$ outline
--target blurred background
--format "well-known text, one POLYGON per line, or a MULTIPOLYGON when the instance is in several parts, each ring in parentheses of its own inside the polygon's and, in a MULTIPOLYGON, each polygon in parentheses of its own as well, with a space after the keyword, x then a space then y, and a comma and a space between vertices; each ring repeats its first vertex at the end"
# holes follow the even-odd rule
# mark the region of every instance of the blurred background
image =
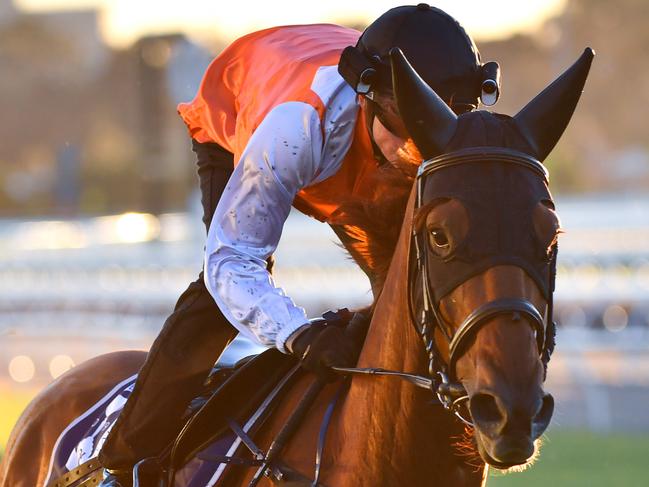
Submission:
MULTIPOLYGON (((361 29, 396 3, 378 0, 350 2, 242 2, 236 6, 212 1, 157 2, 144 0, 0 0, 0 453, 15 419, 32 396, 69 368, 95 355, 127 348, 147 349, 182 291, 200 270, 204 237, 189 137, 174 107, 193 98, 206 65, 235 37, 263 27, 292 23, 333 22, 361 29)), ((570 128, 550 157, 551 184, 566 233, 562 236, 556 302, 558 349, 550 365, 548 388, 558 400, 553 427, 538 465, 523 474, 493 477, 489 485, 539 485, 551 478, 555 485, 648 485, 649 473, 644 459, 649 446, 649 150, 645 108, 649 105, 649 2, 643 0, 443 1, 434 4, 455 16, 477 40, 484 61, 497 60, 503 69, 503 94, 496 109, 513 114, 591 45, 598 52, 586 89, 570 128)), ((369 303, 369 282, 337 246, 331 230, 298 214, 290 215, 277 256, 276 281, 313 316, 331 308, 369 303)))

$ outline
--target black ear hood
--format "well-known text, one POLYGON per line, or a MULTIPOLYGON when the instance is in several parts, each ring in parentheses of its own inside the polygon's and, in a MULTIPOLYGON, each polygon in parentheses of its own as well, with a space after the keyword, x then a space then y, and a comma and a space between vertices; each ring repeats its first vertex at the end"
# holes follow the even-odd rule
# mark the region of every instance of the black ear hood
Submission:
POLYGON ((418 74, 410 64, 400 49, 394 47, 390 52, 394 90, 400 114, 409 133, 425 159, 429 159, 441 153, 454 135, 457 125, 457 117, 451 109, 437 94, 418 74))
POLYGON ((587 48, 577 61, 522 109, 514 118, 519 128, 536 152, 535 156, 541 161, 547 157, 560 138, 571 119, 584 87, 595 52, 591 48, 587 48))
POLYGON ((512 148, 523 151, 543 161, 559 140, 571 118, 583 89, 594 54, 593 49, 587 48, 580 58, 558 78, 513 117, 482 111, 463 114, 458 118, 448 106, 438 95, 418 74, 400 50, 395 48, 390 53, 394 89, 398 108, 407 129, 425 159, 429 159, 445 152, 469 147, 486 146, 512 148))

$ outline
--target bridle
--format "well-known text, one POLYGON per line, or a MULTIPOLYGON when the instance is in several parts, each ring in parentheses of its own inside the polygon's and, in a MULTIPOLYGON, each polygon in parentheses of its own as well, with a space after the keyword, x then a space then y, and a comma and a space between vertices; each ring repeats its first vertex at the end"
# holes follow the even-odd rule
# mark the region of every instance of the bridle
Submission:
MULTIPOLYGON (((414 263, 409 274, 409 305, 411 320, 424 344, 429 363, 428 370, 431 381, 431 387, 444 407, 458 416, 465 424, 473 425, 461 407, 468 401, 468 394, 455 375, 455 366, 469 339, 489 320, 497 315, 512 314, 516 321, 523 319, 529 323, 535 331, 538 350, 545 366, 549 358, 553 344, 552 301, 557 250, 556 244, 551 250, 550 263, 551 267, 548 304, 544 317, 530 300, 522 298, 503 298, 487 302, 472 311, 452 333, 453 326, 446 321, 433 297, 428 274, 426 242, 421 232, 413 227, 409 264, 414 263), (444 364, 435 340, 435 330, 440 330, 448 345, 448 362, 444 364), (410 277, 421 278, 421 309, 416 314, 412 289, 414 279, 410 277), (548 340, 548 331, 552 332, 552 340, 548 340)), ((423 190, 426 178, 437 171, 457 165, 487 160, 502 163, 519 165, 533 171, 548 182, 548 171, 538 160, 524 153, 510 149, 479 147, 460 150, 438 156, 423 163, 417 173, 415 211, 423 206, 423 190)))
MULTIPOLYGON (((472 311, 453 332, 453 325, 445 320, 436 302, 430 285, 427 261, 426 240, 420 231, 413 225, 408 262, 408 294, 410 319, 423 343, 428 359, 428 376, 375 368, 335 368, 339 373, 397 376, 432 392, 443 406, 468 425, 473 425, 465 405, 469 397, 464 387, 455 377, 455 365, 470 338, 489 320, 497 315, 513 314, 515 321, 523 320, 530 324, 535 331, 538 350, 545 369, 554 348, 553 295, 556 270, 557 244, 551 246, 549 258, 549 276, 547 306, 543 314, 526 298, 504 298, 487 302, 472 311), (448 345, 448 362, 444 362, 435 339, 435 330, 440 330, 448 345), (421 279, 421 290, 418 296, 413 291, 416 279, 421 279), (420 303, 419 309, 415 303, 420 303)), ((437 171, 453 166, 487 160, 501 163, 518 165, 532 171, 548 182, 548 173, 545 167, 534 157, 515 150, 491 147, 478 147, 460 150, 441 155, 423 162, 419 169, 416 179, 415 211, 423 206, 423 191, 426 178, 437 171)))

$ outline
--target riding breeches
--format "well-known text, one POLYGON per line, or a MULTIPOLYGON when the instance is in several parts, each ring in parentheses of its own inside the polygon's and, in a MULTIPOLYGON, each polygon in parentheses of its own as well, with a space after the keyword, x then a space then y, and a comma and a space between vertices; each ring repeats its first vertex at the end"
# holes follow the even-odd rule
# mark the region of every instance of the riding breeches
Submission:
MULTIPOLYGON (((178 300, 173 312, 167 319, 160 333, 154 342, 140 371, 134 389, 100 453, 100 460, 105 467, 113 469, 130 468, 141 459, 158 455, 175 437, 182 426, 182 417, 191 400, 200 393, 202 385, 222 351, 237 333, 220 311, 207 290, 200 271, 198 279, 190 284, 178 300)), ((233 170, 233 155, 215 143, 199 143, 193 140, 193 149, 197 156, 197 160, 203 210, 203 221, 208 229, 218 201, 233 170)))

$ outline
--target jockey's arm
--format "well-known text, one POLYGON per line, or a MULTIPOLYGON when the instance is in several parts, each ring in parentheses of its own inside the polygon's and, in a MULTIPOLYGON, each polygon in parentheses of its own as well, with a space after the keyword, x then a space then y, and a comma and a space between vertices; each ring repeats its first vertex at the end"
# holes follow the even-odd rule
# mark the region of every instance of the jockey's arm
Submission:
POLYGON ((293 333, 307 324, 308 320, 304 309, 297 306, 274 282, 266 267, 266 259, 275 251, 295 196, 300 189, 323 180, 333 174, 339 168, 339 162, 323 162, 322 152, 323 140, 320 119, 315 109, 308 104, 297 102, 287 102, 276 107, 267 115, 249 140, 218 204, 208 232, 204 266, 206 286, 226 318, 244 335, 266 346, 273 346, 286 353, 286 341, 293 333))

